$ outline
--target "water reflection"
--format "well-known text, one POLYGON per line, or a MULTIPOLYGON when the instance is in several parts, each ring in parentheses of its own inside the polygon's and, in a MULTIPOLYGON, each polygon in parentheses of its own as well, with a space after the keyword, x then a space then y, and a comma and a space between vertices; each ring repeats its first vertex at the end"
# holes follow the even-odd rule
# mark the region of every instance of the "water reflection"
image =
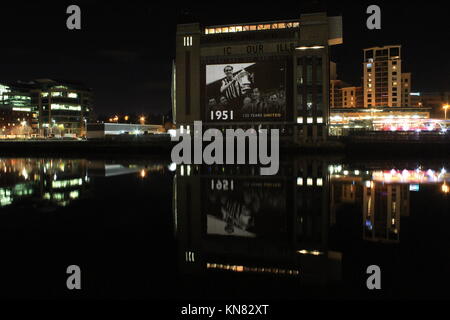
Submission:
POLYGON ((84 196, 89 195, 91 177, 109 177, 132 174, 138 174, 141 178, 145 178, 149 172, 155 172, 164 173, 165 167, 161 164, 145 161, 113 161, 78 159, 22 159, 9 158, 0 160, 0 208, 21 204, 29 206, 38 204, 47 209, 54 207, 65 207, 84 196))
MULTIPOLYGON (((174 180, 174 213, 175 229, 178 246, 178 265, 183 274, 207 275, 211 272, 270 274, 276 277, 296 277, 307 283, 326 285, 353 282, 361 287, 365 286, 365 269, 372 263, 390 267, 398 253, 402 230, 401 223, 409 225, 408 236, 404 248, 412 249, 412 244, 426 240, 413 237, 423 231, 416 228, 424 221, 432 221, 427 211, 448 215, 450 175, 446 171, 450 164, 440 161, 418 163, 412 162, 347 162, 330 158, 298 158, 284 162, 278 175, 273 177, 258 177, 258 168, 222 166, 213 167, 191 166, 178 166, 174 180), (356 277, 351 274, 356 272, 360 274, 356 277)), ((433 244, 440 248, 445 249, 450 243, 441 242, 433 244)), ((406 258, 396 266, 408 263, 406 258)), ((444 232, 438 227, 433 232, 444 232)), ((442 221, 449 220, 446 215, 442 221)))
MULTIPOLYGON (((333 288, 356 288, 366 293, 366 268, 375 263, 383 269, 383 287, 409 294, 413 292, 426 293, 432 290, 438 297, 448 296, 450 259, 448 226, 450 222, 449 208, 450 162, 442 161, 375 161, 371 162, 322 157, 301 157, 282 161, 278 176, 261 177, 256 166, 182 166, 149 160, 27 159, 0 158, 0 209, 3 241, 14 241, 17 229, 30 237, 24 237, 22 249, 43 247, 73 241, 71 249, 78 252, 78 258, 91 267, 113 270, 110 264, 102 264, 105 257, 98 257, 98 252, 108 252, 116 267, 106 278, 119 277, 125 270, 141 279, 136 266, 146 275, 150 269, 161 278, 160 290, 183 298, 220 296, 226 298, 235 297, 238 293, 244 298, 280 296, 296 298, 309 287, 319 288, 317 295, 323 296, 333 288), (64 208, 63 214, 47 215, 46 211, 64 208), (48 242, 35 240, 42 235, 49 234, 48 242), (213 284, 222 286, 220 292, 212 288, 213 284), (176 290, 166 284, 173 279, 176 290), (175 238, 176 251, 170 246, 175 238), (37 209, 45 214, 33 214, 37 209), (173 225, 175 236, 170 232, 173 225)), ((51 250, 46 251, 47 267, 59 263, 64 266, 73 253, 64 249, 68 256, 63 260, 51 250)), ((118 287, 116 292, 140 292, 144 296, 152 290, 144 290, 139 281, 118 287)), ((92 288, 103 290, 101 284, 93 280, 92 288)), ((13 270, 17 263, 15 259, 6 259, 13 270)), ((11 246, 12 258, 16 250, 11 246)))

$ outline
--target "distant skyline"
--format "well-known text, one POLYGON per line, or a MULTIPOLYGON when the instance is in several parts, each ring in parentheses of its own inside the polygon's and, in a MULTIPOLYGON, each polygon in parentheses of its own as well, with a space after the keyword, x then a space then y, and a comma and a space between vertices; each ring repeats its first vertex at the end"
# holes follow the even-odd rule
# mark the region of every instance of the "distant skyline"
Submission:
POLYGON ((198 4, 170 9, 156 4, 129 1, 125 3, 96 1, 77 1, 82 10, 82 31, 70 31, 65 28, 66 15, 65 10, 70 3, 46 3, 25 2, 4 4, 0 25, 2 32, 2 41, 0 53, 0 81, 17 80, 30 80, 38 78, 54 78, 80 82, 94 89, 96 114, 128 113, 148 113, 167 112, 170 108, 171 64, 175 54, 175 39, 176 23, 183 21, 197 21, 205 25, 217 25, 231 23, 299 18, 301 12, 309 11, 316 7, 318 12, 327 9, 329 15, 343 15, 344 44, 331 49, 332 60, 338 64, 338 78, 355 85, 360 85, 362 76, 363 48, 394 44, 402 45, 403 72, 412 72, 413 91, 450 91, 449 41, 446 37, 450 28, 447 19, 447 10, 438 2, 429 2, 420 5, 405 1, 391 2, 313 1, 305 1, 301 3, 279 2, 273 4, 243 3, 239 5, 240 10, 219 9, 214 5, 198 4), (366 7, 377 3, 382 9, 382 31, 371 31, 366 28, 366 7))

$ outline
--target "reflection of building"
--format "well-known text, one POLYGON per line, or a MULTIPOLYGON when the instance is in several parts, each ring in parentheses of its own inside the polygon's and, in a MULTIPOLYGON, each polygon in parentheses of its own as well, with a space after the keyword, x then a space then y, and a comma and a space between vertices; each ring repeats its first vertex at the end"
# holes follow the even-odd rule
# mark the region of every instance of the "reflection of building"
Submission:
POLYGON ((330 67, 328 50, 329 46, 342 43, 342 29, 340 17, 327 17, 325 13, 305 14, 295 21, 282 21, 207 27, 201 27, 198 23, 178 25, 176 64, 174 71, 174 113, 178 127, 192 127, 194 121, 201 120, 215 127, 234 127, 245 128, 258 126, 282 129, 279 134, 286 139, 301 142, 322 140, 327 136, 329 80, 330 67), (260 69, 265 67, 270 68, 270 77, 260 69), (214 96, 209 96, 210 87, 218 93, 214 96))
POLYGON ((16 85, 6 85, 0 84, 0 135, 30 135, 37 124, 37 112, 31 102, 31 95, 29 90, 16 85))
POLYGON ((330 166, 331 180, 331 193, 332 221, 335 214, 335 209, 344 204, 349 204, 357 211, 362 212, 363 239, 371 241, 396 242, 400 241, 400 223, 401 217, 410 216, 410 187, 407 178, 412 176, 404 174, 402 179, 405 183, 396 183, 393 174, 381 181, 379 179, 380 175, 375 171, 352 170, 344 168, 341 166, 330 166))
POLYGON ((368 108, 375 107, 408 107, 410 102, 409 97, 411 86, 411 73, 402 74, 401 45, 395 45, 393 46, 387 46, 364 49, 364 82, 363 86, 364 90, 364 107, 368 108))
POLYGON ((365 240, 376 241, 392 241, 397 242, 400 238, 400 226, 401 216, 409 216, 409 185, 393 184, 385 184, 369 182, 363 188, 363 224, 364 222, 363 237, 365 240))
POLYGON ((59 160, 10 159, 0 161, 0 174, 1 178, 0 191, 0 207, 9 206, 21 201, 29 201, 37 203, 46 202, 58 206, 66 206, 73 201, 79 199, 86 190, 89 180, 87 174, 86 161, 82 160, 59 160))
POLYGON ((327 167, 323 162, 305 160, 283 166, 283 172, 273 177, 262 177, 253 175, 258 171, 251 167, 216 167, 178 166, 174 184, 174 221, 179 253, 179 263, 183 272, 203 273, 212 270, 294 276, 300 276, 303 281, 327 282, 341 279, 341 253, 331 250, 328 244, 328 232, 329 228, 327 167), (297 173, 297 179, 292 178, 292 172, 297 173))

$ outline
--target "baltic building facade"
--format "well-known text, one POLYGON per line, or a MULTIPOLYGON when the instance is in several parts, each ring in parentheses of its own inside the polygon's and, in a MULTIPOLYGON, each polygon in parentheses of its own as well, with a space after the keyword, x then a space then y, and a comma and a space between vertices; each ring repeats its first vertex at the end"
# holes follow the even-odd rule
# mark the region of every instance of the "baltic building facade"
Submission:
POLYGON ((329 17, 324 13, 302 14, 298 20, 290 21, 277 21, 221 26, 202 26, 198 23, 184 24, 178 25, 176 40, 176 61, 174 65, 173 97, 174 119, 178 128, 189 131, 195 121, 202 121, 204 127, 212 127, 220 129, 232 128, 279 129, 281 138, 285 140, 300 143, 319 143, 326 140, 328 133, 330 68, 329 53, 329 46, 342 43, 342 17, 329 17))

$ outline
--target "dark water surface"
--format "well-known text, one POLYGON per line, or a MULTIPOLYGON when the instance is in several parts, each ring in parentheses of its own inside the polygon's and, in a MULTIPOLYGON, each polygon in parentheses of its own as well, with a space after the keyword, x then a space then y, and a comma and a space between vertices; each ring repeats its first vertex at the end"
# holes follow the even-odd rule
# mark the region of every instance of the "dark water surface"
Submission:
POLYGON ((158 160, 125 160, 0 158, 0 298, 131 298, 173 300, 254 298, 258 299, 363 298, 449 298, 450 272, 450 173, 450 160, 403 161, 360 161, 327 157, 309 157, 284 160, 277 176, 261 178, 257 167, 218 166, 214 167, 178 166, 158 160), (66 289, 66 267, 77 264, 82 269, 82 291, 74 292, 66 289), (382 270, 382 291, 368 292, 366 268, 377 264, 382 270))

